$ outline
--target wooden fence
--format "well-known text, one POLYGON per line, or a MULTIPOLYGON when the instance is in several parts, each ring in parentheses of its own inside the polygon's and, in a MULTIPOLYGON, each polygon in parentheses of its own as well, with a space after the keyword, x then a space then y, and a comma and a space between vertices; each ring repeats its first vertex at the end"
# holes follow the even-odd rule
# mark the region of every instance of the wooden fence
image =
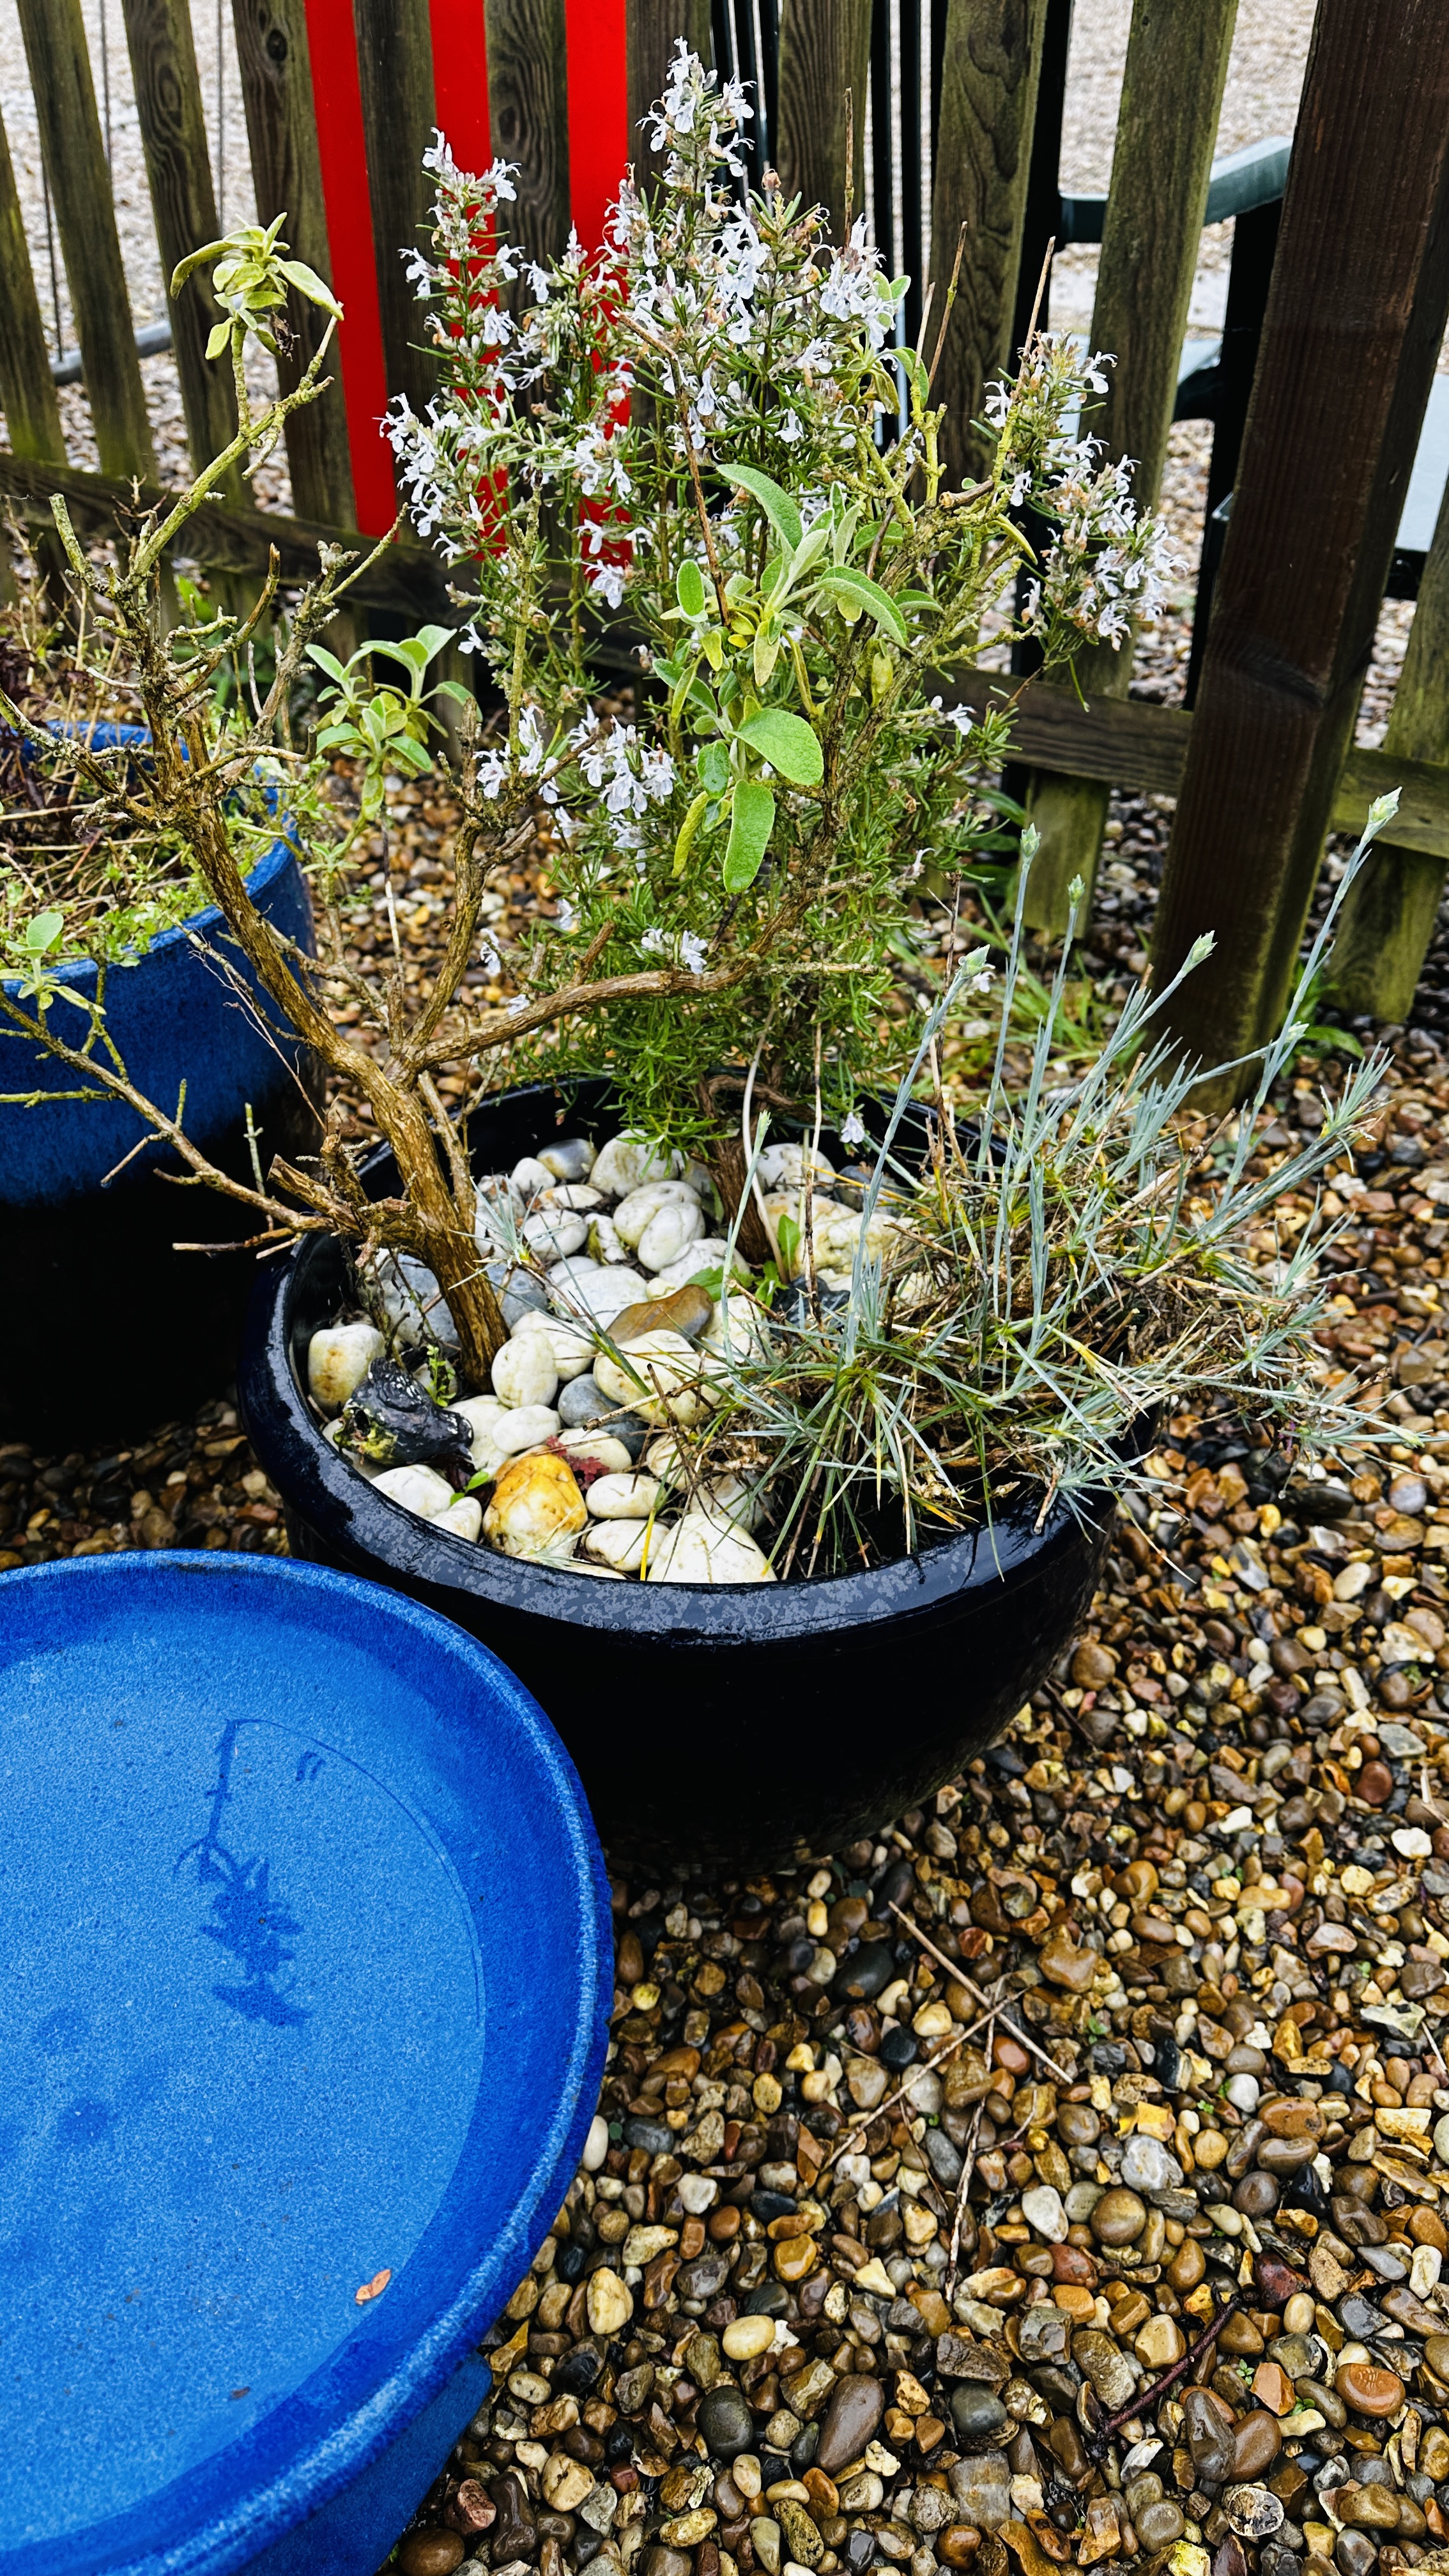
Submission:
MULTIPOLYGON (((1083 690, 1026 685, 1017 734, 1042 847, 1033 908, 1042 927, 1059 925, 1071 876, 1092 880, 1111 785, 1179 797, 1159 916, 1156 964, 1169 969, 1201 927, 1218 933, 1218 958, 1188 986, 1177 1025, 1203 1053, 1254 1045, 1280 1012, 1326 829, 1355 827, 1387 784, 1404 790, 1392 850, 1366 881, 1344 944, 1343 993, 1355 1008, 1405 1015, 1449 858, 1449 514, 1406 546, 1400 524, 1449 305, 1449 17, 1440 0, 1321 0, 1297 135, 1213 161, 1236 0, 1135 0, 1109 196, 1062 198, 1058 173, 1070 0, 531 0, 234 0, 237 58, 259 216, 286 212, 293 250, 334 281, 346 309, 337 384, 288 426, 294 517, 247 507, 237 486, 203 511, 188 541, 212 569, 255 576, 274 542, 290 577, 310 569, 318 536, 386 528, 396 508, 389 453, 376 426, 392 392, 425 404, 432 385, 397 247, 416 238, 428 202, 420 155, 436 122, 466 163, 501 154, 519 166, 516 224, 532 257, 556 254, 573 224, 592 243, 627 159, 647 163, 638 129, 678 34, 755 88, 754 162, 844 220, 847 136, 854 137, 852 188, 890 265, 913 275, 905 327, 913 329, 926 276, 968 245, 937 388, 950 406, 949 455, 962 475, 978 464, 981 390, 1019 345, 1050 241, 1102 244, 1092 338, 1119 358, 1097 430, 1155 492, 1173 417, 1212 418, 1214 440, 1188 712, 1131 697, 1131 650, 1092 653, 1083 690), (1353 725, 1379 603, 1392 576, 1420 600, 1385 750, 1354 750, 1353 725), (1183 351, 1202 224, 1231 216, 1236 229, 1225 325, 1216 351, 1183 351)), ((134 481, 155 490, 155 462, 80 0, 17 0, 100 472, 69 465, 47 344, 8 145, 0 132, 0 495, 39 522, 59 490, 86 531, 104 533, 134 481)), ((188 0, 121 0, 162 270, 219 229, 188 0)), ((200 461, 231 434, 232 390, 204 358, 208 298, 193 288, 173 311, 174 349, 190 451, 200 461)), ((448 614, 437 559, 400 544, 359 601, 375 617, 448 614)), ((292 312, 298 350, 314 346, 315 313, 292 312)), ((1001 678, 969 673, 961 694, 981 703, 1001 678)), ((1416 491, 1443 483, 1426 452, 1416 491)))

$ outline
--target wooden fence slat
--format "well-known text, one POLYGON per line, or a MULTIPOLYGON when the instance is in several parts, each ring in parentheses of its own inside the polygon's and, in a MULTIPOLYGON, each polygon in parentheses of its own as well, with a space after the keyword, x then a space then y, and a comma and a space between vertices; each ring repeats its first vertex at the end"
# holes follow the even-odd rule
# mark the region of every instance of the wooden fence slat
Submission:
POLYGON ((663 173, 664 156, 656 153, 641 122, 668 86, 669 68, 677 39, 682 35, 691 49, 707 67, 712 63, 713 47, 709 0, 627 0, 626 26, 629 153, 638 186, 651 187, 663 173))
POLYGON ((102 470, 116 476, 154 473, 155 462, 107 166, 79 0, 18 0, 21 27, 102 470))
POLYGON ((43 463, 65 465, 65 443, 8 140, 0 122, 0 396, 10 448, 17 456, 43 463))
POLYGON ((517 201, 506 209, 506 232, 532 262, 544 267, 560 256, 567 242, 570 222, 566 24, 564 0, 487 0, 487 39, 492 145, 497 156, 516 165, 517 201))
POLYGON ((942 444, 949 483, 963 486, 981 477, 992 451, 973 425, 981 416, 985 386, 1012 362, 1012 338, 1047 0, 950 0, 946 12, 939 129, 932 203, 931 263, 935 288, 926 336, 934 349, 963 226, 967 245, 933 396, 947 407, 942 444))
MULTIPOLYGON (((1128 46, 1092 323, 1092 347, 1116 354, 1102 408, 1085 423, 1114 460, 1135 460, 1134 491, 1141 507, 1154 507, 1161 482, 1238 0, 1135 0, 1128 46)), ((1041 843, 1025 902, 1031 927, 1059 932, 1067 924, 1070 884, 1079 877, 1091 898, 1109 797, 1099 781, 1052 778, 1033 783, 1025 802, 1041 843)), ((1133 660, 1131 641, 1119 649, 1094 645, 1079 659, 1074 682, 1088 695, 1126 696, 1133 660)))
MULTIPOLYGON (((1392 832, 1377 845, 1343 906, 1330 969, 1333 998, 1348 1014, 1368 1013, 1385 1022, 1408 1023, 1445 883, 1445 854, 1424 852, 1402 829, 1412 799, 1405 789, 1392 832)), ((1447 486, 1420 583, 1412 626, 1383 744, 1385 762, 1449 763, 1449 493, 1447 486)))
MULTIPOLYGON (((305 0, 233 0, 235 31, 258 214, 264 224, 286 211, 286 237, 295 255, 330 281, 333 272, 319 158, 305 0)), ((356 523, 346 412, 339 372, 333 365, 331 385, 317 401, 291 416, 285 433, 294 500, 303 516, 348 529, 356 523)), ((286 311, 292 341, 278 369, 283 388, 290 388, 319 343, 324 325, 316 309, 294 294, 286 311)))
POLYGON ((870 45, 871 0, 781 0, 778 43, 778 98, 775 145, 779 174, 787 196, 800 195, 806 207, 818 205, 827 209, 831 241, 843 241, 846 215, 847 131, 852 137, 850 200, 853 221, 865 208, 865 135, 870 45))
POLYGON ((1183 787, 1165 872, 1154 937, 1154 975, 1165 982, 1200 932, 1216 934, 1216 953, 1173 1000, 1171 1025, 1188 1056, 1216 1063, 1249 1053, 1279 1026, 1355 713, 1449 303, 1449 22, 1440 0, 1357 0, 1356 7, 1320 9, 1311 48, 1257 370, 1183 787))
POLYGON ((388 394, 405 393, 416 412, 423 413, 437 388, 436 357, 424 340, 421 314, 405 269, 403 252, 425 246, 429 228, 434 183, 422 164, 435 124, 432 48, 428 0, 353 0, 388 394))
MULTIPOLYGON (((218 237, 219 225, 189 8, 184 0, 123 0, 126 30, 159 252, 167 286, 177 264, 191 251, 218 237)), ((174 349, 192 462, 198 469, 228 444, 236 430, 235 394, 229 363, 209 364, 205 355, 206 339, 220 312, 206 273, 199 271, 170 305, 174 349)), ((224 497, 240 502, 243 486, 236 468, 224 497)))

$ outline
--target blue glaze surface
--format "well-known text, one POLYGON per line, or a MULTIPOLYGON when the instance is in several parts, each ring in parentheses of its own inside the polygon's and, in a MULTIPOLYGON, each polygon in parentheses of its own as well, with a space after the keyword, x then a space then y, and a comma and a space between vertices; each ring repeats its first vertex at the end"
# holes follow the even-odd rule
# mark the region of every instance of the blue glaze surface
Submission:
POLYGON ((596 2099, 610 1995, 607 1883, 575 1773, 538 1707, 488 1651, 430 1612, 355 1579, 263 1558, 178 1554, 64 1561, 7 1578, 0 1596, 0 2534, 0 2571, 236 2570, 358 2479, 451 2379, 545 2234, 576 2163, 596 2099), (392 2280, 361 2308, 355 2292, 385 2269, 392 2280))
MULTIPOLYGON (((106 1022, 132 1081, 171 1114, 186 1083, 185 1132, 202 1145, 241 1120, 247 1101, 257 1112, 290 1078, 299 1051, 233 943, 217 907, 208 907, 156 938, 134 964, 107 970, 106 1022), (267 1037, 230 984, 229 973, 238 976, 274 1036, 267 1037)), ((55 1205, 92 1193, 147 1131, 135 1113, 118 1103, 58 1100, 41 1108, 0 1103, 0 1205, 55 1205)), ((310 950, 314 941, 308 889, 292 845, 280 838, 260 859, 246 882, 253 902, 283 935, 310 950)), ((76 1075, 0 1021, 0 1090, 61 1094, 75 1087, 76 1075)), ((97 991, 97 969, 84 962, 62 969, 57 981, 90 998, 97 991)), ((159 1146, 136 1160, 112 1187, 136 1186, 164 1152, 159 1146)), ((87 1026, 78 1012, 58 1002, 54 1022, 72 1044, 87 1026)), ((99 746, 147 738, 139 727, 96 727, 99 746)), ((5 979, 6 993, 18 994, 18 981, 5 979)))

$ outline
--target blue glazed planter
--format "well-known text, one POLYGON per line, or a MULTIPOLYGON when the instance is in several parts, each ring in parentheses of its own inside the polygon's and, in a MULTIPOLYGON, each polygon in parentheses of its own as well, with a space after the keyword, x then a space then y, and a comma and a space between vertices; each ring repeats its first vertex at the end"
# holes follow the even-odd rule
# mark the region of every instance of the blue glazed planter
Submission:
MULTIPOLYGON (((176 1239, 227 1244, 254 1230, 246 1210, 202 1188, 180 1192, 157 1173, 181 1168, 167 1148, 153 1142, 104 1189, 101 1185, 149 1131, 124 1105, 57 1098, 36 1107, 0 1104, 0 1435, 29 1437, 53 1450, 119 1435, 187 1409, 230 1377, 253 1266, 252 1255, 176 1254, 176 1239)), ((248 1102, 257 1122, 262 1160, 311 1150, 318 1130, 308 1063, 229 940, 220 912, 210 907, 155 940, 135 964, 108 970, 106 1021, 131 1077, 145 1094, 173 1113, 184 1081, 186 1134, 235 1177, 251 1179, 244 1124, 248 1102), (219 959, 234 969, 254 1002, 249 1011, 226 978, 219 959)), ((247 881, 254 903, 284 936, 312 948, 307 887, 292 846, 279 838, 247 881)), ((0 1090, 62 1095, 77 1085, 73 1073, 0 1021, 0 1090)), ((62 970, 61 982, 93 997, 97 971, 87 963, 62 970)), ((56 1023, 73 1043, 86 1024, 60 1002, 56 1023)), ((146 738, 135 728, 96 728, 98 742, 146 738)))
POLYGON ((0 1665, 0 2576, 303 2576, 372 2576, 489 2386, 476 2346, 545 2235, 576 2166, 598 2093, 611 1992, 607 1882, 576 1774, 537 1705, 490 1653, 429 1611, 347 1577, 259 1558, 173 1554, 62 1562, 6 1578, 0 1665))

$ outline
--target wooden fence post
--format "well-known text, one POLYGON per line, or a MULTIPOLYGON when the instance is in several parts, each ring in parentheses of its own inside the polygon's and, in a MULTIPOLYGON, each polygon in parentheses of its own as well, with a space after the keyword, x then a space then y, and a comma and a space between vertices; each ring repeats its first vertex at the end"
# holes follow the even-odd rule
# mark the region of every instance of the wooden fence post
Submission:
MULTIPOLYGON (((1238 0, 1136 0, 1129 39, 1093 316, 1092 347, 1116 355, 1101 409, 1084 422, 1113 458, 1135 461, 1134 490, 1141 508, 1154 507, 1162 476, 1238 0)), ((1091 898, 1110 791, 1099 782, 1043 775, 1034 779, 1025 802, 1041 840, 1027 895, 1026 918, 1031 927, 1058 932, 1067 926, 1070 884, 1079 877, 1091 898)), ((1131 641, 1119 649, 1091 646, 1078 662, 1076 678, 1084 695, 1126 696, 1134 656, 1131 641)))
POLYGON ((832 242, 844 240, 848 194, 852 222, 865 210, 865 135, 870 47, 871 0, 782 0, 778 44, 778 101, 775 138, 777 166, 787 196, 800 195, 806 207, 825 207, 832 242), (847 133, 852 141, 850 184, 847 192, 847 133))
POLYGON ((435 124, 432 52, 428 0, 353 0, 388 394, 405 393, 415 412, 424 413, 437 385, 436 359, 430 346, 424 346, 419 309, 405 270, 403 252, 424 247, 430 234, 433 182, 421 164, 435 124))
POLYGON ((646 190, 661 178, 665 160, 652 149, 647 130, 641 130, 641 122, 666 89, 676 40, 682 36, 706 67, 711 64, 713 48, 709 0, 626 0, 629 155, 639 187, 646 190))
MULTIPOLYGON (((1170 1026, 1187 1054, 1209 1064, 1239 1057, 1265 1043, 1280 1024, 1338 778, 1349 741, 1449 302, 1449 19, 1440 0, 1332 0, 1317 13, 1255 383, 1154 940, 1154 977, 1165 983, 1200 932, 1214 933, 1217 951, 1174 998, 1170 1026)), ((1242 1094, 1252 1068, 1213 1087, 1212 1106, 1242 1094)))
POLYGON ((65 465, 66 450, 47 343, 32 272, 24 224, 7 137, 0 122, 0 403, 3 407, 9 447, 18 456, 39 463, 65 465))
POLYGON ((950 0, 946 11, 939 127, 932 200, 931 268, 935 285, 926 337, 934 349, 963 227, 966 248, 933 396, 948 407, 942 442, 948 482, 961 487, 981 477, 991 451, 974 426, 981 415, 985 386, 1013 363, 1012 340, 1047 0, 950 0))
POLYGON ((561 255, 567 243, 570 223, 568 119, 565 0, 487 0, 486 27, 492 149, 498 157, 515 165, 517 198, 507 210, 506 231, 528 260, 544 268, 561 255))
MULTIPOLYGON (((233 0, 234 22, 258 214, 264 224, 286 211, 286 235, 294 254, 330 281, 332 266, 319 156, 304 0, 233 0)), ((327 392, 288 419, 286 438, 295 505, 299 515, 345 529, 356 527, 347 420, 338 365, 333 362, 327 392)), ((294 294, 287 305, 291 345, 278 370, 284 388, 291 388, 319 343, 325 323, 316 308, 294 294)))
MULTIPOLYGON (((190 252, 217 238, 219 226, 189 9, 183 0, 123 0, 126 31, 162 270, 167 288, 176 265, 190 252)), ((235 395, 229 362, 209 363, 205 355, 207 336, 220 314, 207 274, 199 272, 168 306, 191 459, 198 469, 229 444, 237 425, 235 395)), ((240 503, 244 492, 239 469, 234 469, 218 496, 240 503)))
POLYGON ((102 471, 114 476, 154 476, 155 460, 79 0, 18 0, 23 40, 62 249, 102 471))
MULTIPOLYGON (((1336 1004, 1348 1014, 1368 1013, 1385 1022, 1407 1023, 1434 928, 1446 873, 1443 859, 1396 842, 1391 833, 1376 843, 1343 907, 1330 963, 1329 988, 1336 1004)), ((1447 486, 1420 584, 1413 622, 1383 745, 1383 754, 1449 764, 1449 490, 1447 486)))
MULTIPOLYGON (((64 467, 67 461, 63 430, 8 141, 0 122, 0 398, 11 452, 37 464, 64 467)), ((70 607, 63 552, 57 531, 53 525, 29 530, 29 550, 43 577, 52 614, 65 618, 70 607)), ((13 597, 8 547, 0 544, 0 596, 13 597)))

